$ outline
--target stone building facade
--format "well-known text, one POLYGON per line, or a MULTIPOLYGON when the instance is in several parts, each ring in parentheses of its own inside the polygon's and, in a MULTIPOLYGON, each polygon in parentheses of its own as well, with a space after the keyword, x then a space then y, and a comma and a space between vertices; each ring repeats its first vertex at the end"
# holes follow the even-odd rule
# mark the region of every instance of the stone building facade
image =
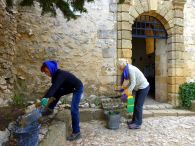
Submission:
POLYGON ((170 102, 175 105, 178 105, 178 93, 179 85, 186 81, 195 79, 193 70, 195 70, 195 37, 194 39, 195 30, 193 26, 195 23, 195 2, 191 0, 128 0, 123 4, 118 5, 116 0, 95 0, 95 2, 86 4, 88 10, 88 14, 83 14, 76 20, 67 22, 59 11, 57 17, 53 18, 48 15, 41 16, 41 11, 37 3, 35 7, 29 8, 15 6, 11 14, 6 11, 4 1, 0 2, 0 49, 1 58, 0 63, 0 89, 1 91, 0 96, 3 101, 17 93, 29 99, 36 98, 43 95, 49 84, 49 79, 40 73, 40 68, 41 64, 44 60, 51 59, 58 60, 61 69, 62 68, 72 72, 82 80, 85 86, 85 95, 106 95, 115 94, 114 89, 120 73, 117 71, 115 63, 118 58, 126 58, 132 64, 132 58, 136 55, 132 51, 135 45, 133 40, 132 33, 133 29, 132 27, 138 17, 145 16, 150 16, 156 19, 162 24, 166 31, 167 35, 167 40, 155 39, 155 45, 154 62, 155 68, 154 81, 155 85, 154 96, 156 100, 170 102))

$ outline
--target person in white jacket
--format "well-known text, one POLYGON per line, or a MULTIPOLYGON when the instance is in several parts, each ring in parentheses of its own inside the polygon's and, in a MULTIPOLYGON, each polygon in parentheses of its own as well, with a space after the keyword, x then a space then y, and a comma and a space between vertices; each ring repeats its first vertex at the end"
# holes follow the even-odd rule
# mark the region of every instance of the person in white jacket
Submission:
POLYGON ((122 71, 121 78, 121 82, 120 82, 122 89, 119 91, 124 92, 125 89, 128 89, 128 91, 131 95, 133 90, 135 91, 135 96, 134 109, 132 121, 127 123, 130 130, 131 129, 137 129, 141 128, 143 111, 143 107, 145 99, 148 93, 150 88, 149 84, 147 80, 141 71, 136 67, 128 63, 126 59, 120 58, 119 60, 118 58, 117 64, 118 68, 122 71))

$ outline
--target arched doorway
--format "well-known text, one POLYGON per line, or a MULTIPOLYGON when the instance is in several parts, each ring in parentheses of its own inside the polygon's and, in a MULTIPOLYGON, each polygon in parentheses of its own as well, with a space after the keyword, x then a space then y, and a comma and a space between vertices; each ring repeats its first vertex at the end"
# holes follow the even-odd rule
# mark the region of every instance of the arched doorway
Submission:
POLYGON ((159 20, 152 16, 146 15, 142 15, 137 18, 136 18, 132 27, 132 64, 138 67, 144 74, 149 82, 151 87, 150 91, 149 96, 150 97, 158 101, 165 102, 167 101, 167 45, 167 33, 164 27, 159 20))

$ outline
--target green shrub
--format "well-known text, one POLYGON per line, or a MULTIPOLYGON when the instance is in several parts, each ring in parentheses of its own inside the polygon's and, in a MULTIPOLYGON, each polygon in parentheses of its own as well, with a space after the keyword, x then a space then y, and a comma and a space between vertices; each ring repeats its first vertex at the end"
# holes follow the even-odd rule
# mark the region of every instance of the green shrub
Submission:
POLYGON ((195 82, 191 82, 193 83, 185 83, 181 85, 180 84, 179 91, 179 96, 181 101, 181 105, 186 108, 190 108, 191 106, 191 100, 195 100, 195 82))

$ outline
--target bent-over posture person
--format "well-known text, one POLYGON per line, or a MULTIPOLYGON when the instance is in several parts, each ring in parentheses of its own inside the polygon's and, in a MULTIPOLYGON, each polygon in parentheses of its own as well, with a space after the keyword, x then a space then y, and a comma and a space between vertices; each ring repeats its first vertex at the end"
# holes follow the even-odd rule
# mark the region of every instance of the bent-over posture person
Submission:
POLYGON ((121 78, 121 84, 122 88, 120 91, 124 92, 125 89, 128 89, 129 93, 132 93, 133 89, 135 92, 135 99, 133 116, 132 121, 127 123, 130 130, 131 129, 137 129, 141 128, 142 121, 143 107, 145 99, 150 89, 149 84, 147 80, 141 71, 136 67, 130 64, 128 64, 126 59, 121 59, 123 58, 119 59, 118 60, 117 64, 119 69, 122 71, 121 78), (124 81, 128 81, 126 80, 130 81, 124 87, 123 83, 124 81))
POLYGON ((45 109, 42 116, 52 114, 55 107, 61 96, 71 93, 73 93, 73 95, 71 105, 72 128, 72 133, 68 138, 67 136, 67 140, 72 141, 77 139, 81 137, 79 124, 80 122, 79 105, 84 88, 82 83, 76 76, 71 73, 70 72, 59 69, 58 70, 58 65, 56 61, 51 60, 43 62, 43 63, 41 67, 41 72, 44 72, 47 76, 51 77, 52 86, 51 84, 51 86, 45 95, 44 98, 49 98, 48 104, 45 109))

